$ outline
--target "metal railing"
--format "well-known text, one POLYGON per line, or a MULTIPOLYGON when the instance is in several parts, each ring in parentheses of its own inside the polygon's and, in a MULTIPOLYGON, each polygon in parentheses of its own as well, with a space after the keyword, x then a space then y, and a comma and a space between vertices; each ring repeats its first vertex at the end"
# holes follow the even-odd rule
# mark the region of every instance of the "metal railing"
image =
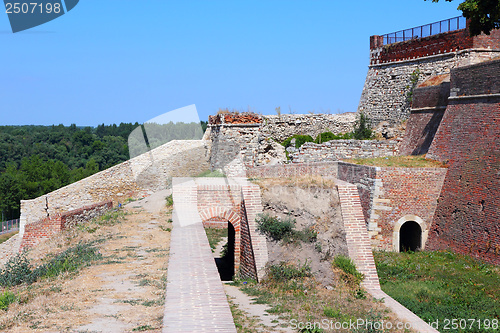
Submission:
POLYGON ((466 28, 466 18, 462 16, 457 17, 425 25, 396 32, 383 35, 383 45, 385 45, 414 39, 426 37, 446 32, 454 31, 466 28))
POLYGON ((16 220, 12 220, 1 222, 0 223, 0 234, 8 233, 11 232, 18 231, 19 229, 20 220, 18 219, 14 219, 16 220))

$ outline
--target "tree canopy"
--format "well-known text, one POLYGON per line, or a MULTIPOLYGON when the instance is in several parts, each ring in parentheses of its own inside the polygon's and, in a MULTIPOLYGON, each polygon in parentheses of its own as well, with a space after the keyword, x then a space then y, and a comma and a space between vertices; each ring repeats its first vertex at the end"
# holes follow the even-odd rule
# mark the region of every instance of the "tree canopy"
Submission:
MULTIPOLYGON (((469 28, 471 36, 475 36, 484 32, 485 34, 490 35, 491 30, 500 28, 500 0, 464 0, 457 8, 462 11, 464 18, 465 16, 469 20, 469 28)), ((439 0, 432 0, 432 2, 439 2, 439 0)), ((449 2, 454 0, 445 0, 449 2)))

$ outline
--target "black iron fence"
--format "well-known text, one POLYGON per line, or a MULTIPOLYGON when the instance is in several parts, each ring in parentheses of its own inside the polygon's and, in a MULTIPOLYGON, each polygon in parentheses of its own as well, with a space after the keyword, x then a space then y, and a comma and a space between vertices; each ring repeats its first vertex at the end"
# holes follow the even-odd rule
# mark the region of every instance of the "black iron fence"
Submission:
POLYGON ((385 45, 409 40, 414 39, 426 37, 446 32, 454 31, 466 28, 466 18, 462 16, 460 16, 453 18, 421 26, 383 35, 383 44, 385 45))
POLYGON ((12 220, 1 222, 0 223, 0 234, 8 233, 11 232, 18 231, 19 229, 20 220, 18 219, 14 219, 16 220, 12 220))

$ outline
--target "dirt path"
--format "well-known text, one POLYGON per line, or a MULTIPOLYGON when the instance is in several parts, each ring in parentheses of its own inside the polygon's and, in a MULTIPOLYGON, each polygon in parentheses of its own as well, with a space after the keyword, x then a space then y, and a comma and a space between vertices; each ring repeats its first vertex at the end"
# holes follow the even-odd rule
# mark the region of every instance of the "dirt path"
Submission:
POLYGON ((98 246, 104 258, 102 262, 83 269, 78 275, 34 284, 25 293, 29 301, 25 304, 13 304, 5 316, 0 320, 0 324, 11 321, 7 332, 129 332, 138 331, 161 332, 170 236, 170 223, 171 211, 165 207, 165 197, 170 193, 162 191, 140 201, 131 202, 122 209, 126 215, 117 223, 111 226, 104 226, 96 230, 80 230, 77 235, 62 235, 40 247, 38 255, 42 256, 45 248, 57 247, 64 243, 75 243, 81 240, 106 239, 98 246))

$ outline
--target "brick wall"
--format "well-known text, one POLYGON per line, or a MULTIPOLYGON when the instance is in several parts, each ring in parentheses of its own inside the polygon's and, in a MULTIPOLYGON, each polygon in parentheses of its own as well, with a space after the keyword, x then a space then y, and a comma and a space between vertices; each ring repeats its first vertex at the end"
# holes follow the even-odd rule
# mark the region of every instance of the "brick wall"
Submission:
POLYGON ((241 243, 240 248, 241 258, 240 267, 239 271, 242 278, 252 278, 250 279, 258 280, 257 270, 256 265, 252 243, 252 234, 251 236, 248 220, 246 209, 244 200, 241 203, 240 217, 241 215, 241 226, 240 230, 241 236, 241 243))
POLYGON ((500 74, 500 61, 494 61, 453 70, 451 74, 451 87, 452 95, 436 135, 427 156, 447 163, 449 167, 437 208, 429 237, 429 249, 451 249, 460 253, 469 254, 492 263, 500 264, 500 180, 499 176, 500 162, 500 98, 499 94, 500 74))
MULTIPOLYGON (((213 221, 223 221, 231 223, 235 231, 235 250, 234 259, 235 271, 245 276, 258 280, 264 276, 264 268, 267 262, 267 245, 264 236, 257 233, 255 220, 258 214, 262 212, 262 206, 260 196, 260 189, 257 185, 249 183, 246 179, 240 178, 195 178, 194 181, 197 187, 197 205, 200 217, 204 224, 209 224, 213 221)), ((221 222, 213 222, 219 225, 221 222)))
POLYGON ((62 230, 67 229, 88 221, 103 214, 107 211, 112 208, 113 204, 111 200, 106 202, 99 203, 61 214, 56 214, 55 216, 47 217, 36 222, 26 225, 22 238, 20 248, 22 250, 26 248, 32 247, 49 238, 62 230))
POLYGON ((446 168, 403 168, 375 167, 338 162, 338 179, 357 185, 363 213, 374 248, 390 251, 399 250, 398 236, 397 232, 399 226, 398 221, 414 220, 420 224, 423 232, 421 245, 425 246, 425 240, 431 224, 446 173, 446 168))
POLYGON ((399 150, 400 155, 419 155, 427 153, 443 116, 448 100, 450 93, 450 82, 444 82, 437 85, 425 87, 417 87, 413 93, 413 98, 412 107, 409 119, 406 126, 406 131, 399 150))

